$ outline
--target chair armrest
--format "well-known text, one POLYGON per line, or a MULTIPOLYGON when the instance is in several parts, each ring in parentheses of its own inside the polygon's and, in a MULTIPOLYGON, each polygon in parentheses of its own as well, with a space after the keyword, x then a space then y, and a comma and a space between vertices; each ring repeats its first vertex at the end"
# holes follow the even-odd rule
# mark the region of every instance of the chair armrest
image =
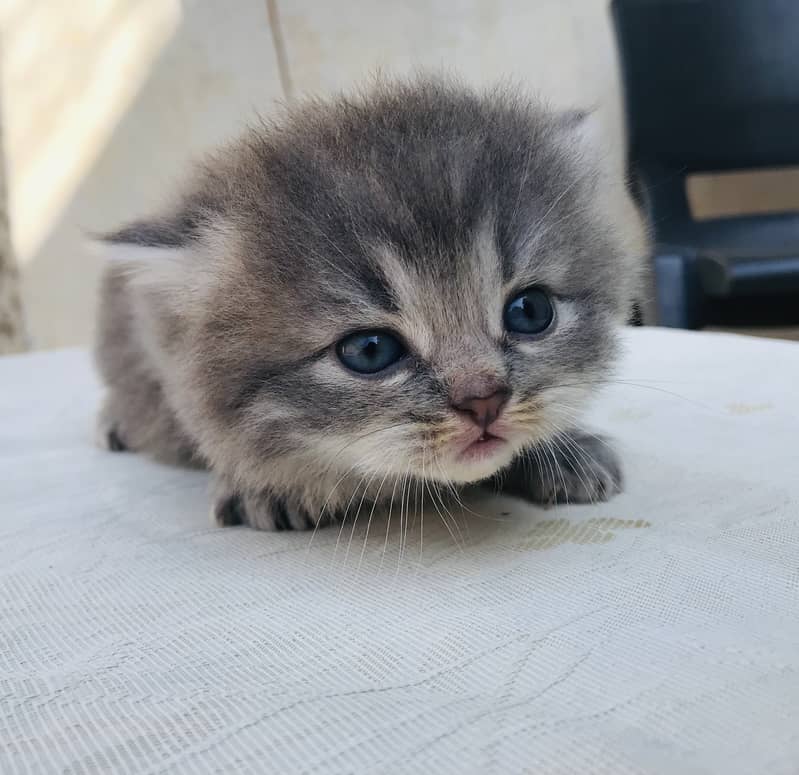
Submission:
POLYGON ((726 296, 732 294, 754 294, 792 292, 799 291, 799 256, 777 256, 757 258, 742 256, 730 256, 710 253, 701 255, 697 261, 697 269, 701 286, 706 293, 713 296, 726 296))

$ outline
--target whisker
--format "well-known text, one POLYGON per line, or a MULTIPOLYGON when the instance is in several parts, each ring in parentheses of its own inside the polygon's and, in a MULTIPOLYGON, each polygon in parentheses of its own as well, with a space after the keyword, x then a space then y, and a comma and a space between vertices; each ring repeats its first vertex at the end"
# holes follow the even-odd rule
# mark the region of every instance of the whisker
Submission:
POLYGON ((551 478, 553 485, 556 484, 556 479, 555 472, 553 468, 549 457, 544 454, 547 449, 545 445, 539 445, 539 450, 541 453, 541 458, 543 463, 546 463, 548 473, 551 478))
POLYGON ((348 502, 341 520, 340 526, 333 553, 333 560, 336 557, 346 521, 351 506, 361 487, 366 480, 366 474, 361 476, 361 477, 348 502))
POLYGON ((556 479, 559 478, 562 487, 562 491, 567 505, 569 505, 569 495, 565 477, 562 467, 559 463, 556 455, 556 451, 551 443, 543 445, 552 463, 552 468, 557 476, 553 483, 556 484, 556 479))
POLYGON ((338 480, 330 491, 317 517, 306 551, 306 563, 308 558, 312 545, 323 518, 326 509, 335 491, 344 479, 357 468, 360 461, 353 464, 338 480))
POLYGON ((588 430, 581 424, 582 416, 578 411, 570 410, 562 406, 552 406, 551 410, 558 413, 562 416, 564 415, 574 429, 578 430, 581 435, 589 437, 611 450, 614 449, 613 445, 606 439, 599 435, 588 430))
MULTIPOLYGON (((463 510, 470 511, 463 501, 455 485, 446 475, 440 463, 434 452, 433 457, 433 461, 437 466, 441 480, 452 496, 453 498, 463 510)), ((474 512, 470 512, 477 516, 481 516, 474 512)))
POLYGON ((407 493, 409 489, 410 475, 410 463, 407 468, 403 481, 400 503, 399 547, 397 563, 394 580, 398 578, 400 568, 404 558, 405 548, 405 542, 403 529, 407 530, 407 526, 403 519, 404 514, 407 521, 406 507, 405 502, 407 493))
POLYGON ((345 570, 357 524, 357 520, 362 508, 370 487, 377 475, 377 470, 376 470, 369 479, 364 488, 364 490, 354 518, 349 540, 345 554, 343 565, 345 570))
POLYGON ((436 502, 433 492, 433 488, 431 488, 431 483, 428 481, 425 483, 431 498, 431 502, 436 510, 442 522, 445 526, 452 537, 453 543, 457 546, 459 545, 454 533, 447 520, 444 516, 436 502))
POLYGON ((387 549, 391 523, 394 501, 396 492, 400 479, 398 476, 394 482, 388 513, 385 539, 378 571, 379 573, 382 569, 387 549))
POLYGON ((595 502, 590 484, 590 474, 583 464, 584 461, 590 466, 592 462, 589 455, 577 445, 573 441, 568 435, 560 431, 556 431, 553 439, 553 443, 558 450, 564 457, 568 457, 572 463, 579 467, 579 471, 573 468, 574 472, 589 495, 591 502, 595 502))
MULTIPOLYGON (((440 505, 443 510, 451 520, 457 532, 461 542, 460 548, 465 547, 467 542, 463 535, 460 524, 454 514, 447 506, 442 497, 440 492, 437 487, 434 481, 432 487, 428 487, 428 491, 431 496, 431 500, 435 503, 436 497, 440 505)), ((442 478, 446 479, 439 462, 438 465, 442 478)), ((449 528, 449 524, 439 510, 442 519, 449 528)), ((453 539, 458 546, 458 542, 453 534, 453 539)))
POLYGON ((373 517, 379 501, 380 494, 390 472, 387 471, 384 475, 379 486, 369 514, 366 531, 357 569, 356 574, 360 574, 361 567, 368 541, 370 529, 373 517))
POLYGON ((596 379, 588 379, 577 382, 563 383, 554 383, 543 387, 542 391, 565 388, 595 386, 601 386, 618 385, 626 387, 633 387, 655 391, 684 401, 697 407, 716 413, 717 411, 714 407, 699 401, 695 400, 676 392, 654 385, 643 384, 639 381, 624 380, 613 378, 598 378, 596 379))
POLYGON ((424 521, 424 510, 425 506, 424 502, 425 486, 426 479, 425 472, 425 450, 423 446, 422 451, 422 474, 420 491, 421 489, 421 507, 419 512, 420 520, 420 542, 418 568, 420 569, 423 564, 423 543, 424 521))

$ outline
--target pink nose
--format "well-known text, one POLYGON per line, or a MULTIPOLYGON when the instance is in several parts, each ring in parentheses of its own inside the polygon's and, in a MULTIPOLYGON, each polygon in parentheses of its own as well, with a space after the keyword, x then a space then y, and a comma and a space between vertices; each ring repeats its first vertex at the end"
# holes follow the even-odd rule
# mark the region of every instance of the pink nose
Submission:
POLYGON ((488 395, 467 397, 451 404, 457 411, 467 416, 482 429, 486 430, 497 418, 508 400, 510 392, 507 388, 502 387, 488 395))

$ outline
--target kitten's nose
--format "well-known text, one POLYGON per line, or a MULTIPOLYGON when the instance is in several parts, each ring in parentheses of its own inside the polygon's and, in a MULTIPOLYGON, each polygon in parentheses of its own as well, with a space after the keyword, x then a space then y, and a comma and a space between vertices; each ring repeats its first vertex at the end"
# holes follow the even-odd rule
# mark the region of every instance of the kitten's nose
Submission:
POLYGON ((459 400, 453 400, 452 405, 454 409, 470 418, 476 425, 485 430, 496 420, 507 402, 510 395, 509 389, 503 384, 494 383, 479 395, 472 395, 459 400))

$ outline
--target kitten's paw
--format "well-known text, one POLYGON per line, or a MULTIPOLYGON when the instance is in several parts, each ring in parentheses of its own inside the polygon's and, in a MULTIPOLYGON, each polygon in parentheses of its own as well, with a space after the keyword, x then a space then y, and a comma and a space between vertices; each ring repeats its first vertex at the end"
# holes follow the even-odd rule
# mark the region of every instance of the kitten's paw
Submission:
POLYGON ((577 431, 564 435, 542 447, 534 450, 515 462, 508 473, 506 490, 534 502, 550 505, 572 503, 594 503, 608 500, 622 490, 623 480, 619 456, 604 438, 577 431))
POLYGON ((227 493, 217 497, 212 508, 212 515, 216 524, 222 527, 240 525, 246 525, 255 529, 269 531, 308 530, 314 528, 315 522, 306 510, 293 504, 288 499, 265 492, 257 494, 241 494, 227 493))
POLYGON ((96 431, 96 443, 102 449, 114 452, 121 452, 128 451, 129 449, 117 424, 103 416, 101 416, 98 421, 96 431))

